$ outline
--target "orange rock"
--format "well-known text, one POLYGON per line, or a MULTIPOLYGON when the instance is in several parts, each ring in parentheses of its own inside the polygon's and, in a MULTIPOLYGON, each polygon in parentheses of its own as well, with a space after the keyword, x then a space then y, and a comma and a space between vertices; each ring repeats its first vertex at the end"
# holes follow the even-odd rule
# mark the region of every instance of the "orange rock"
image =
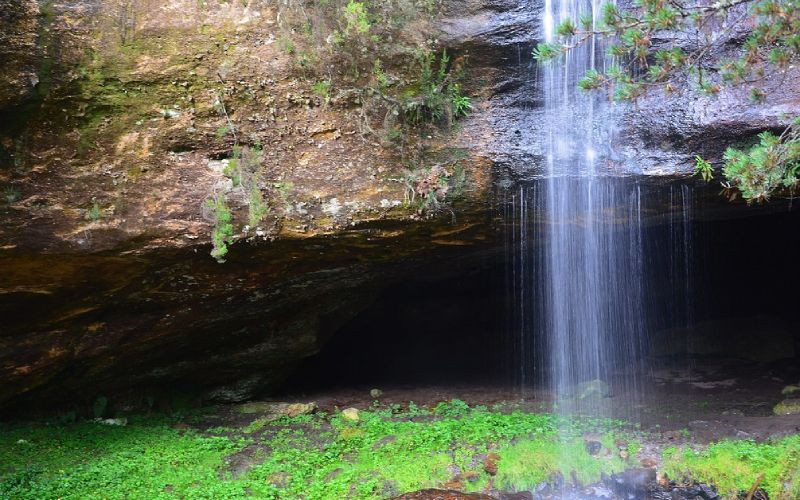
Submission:
POLYGON ((650 457, 644 457, 640 462, 643 467, 650 468, 657 468, 657 464, 656 460, 650 457))
POLYGON ((444 489, 451 490, 462 490, 463 488, 463 483, 459 480, 452 480, 448 482, 447 482, 442 485, 444 489))
POLYGON ((484 461, 484 470, 490 475, 494 476, 497 472, 498 463, 500 459, 499 455, 496 453, 489 453, 484 461))

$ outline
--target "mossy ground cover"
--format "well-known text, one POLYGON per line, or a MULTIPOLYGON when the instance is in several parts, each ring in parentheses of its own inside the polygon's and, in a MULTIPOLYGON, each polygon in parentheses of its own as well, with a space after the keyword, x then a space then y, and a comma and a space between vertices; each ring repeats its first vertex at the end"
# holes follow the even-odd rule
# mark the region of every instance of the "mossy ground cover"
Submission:
POLYGON ((768 493, 770 498, 781 499, 800 499, 800 435, 795 435, 765 443, 757 443, 749 440, 725 441, 713 444, 701 451, 694 451, 686 447, 679 448, 671 447, 664 450, 663 470, 672 478, 691 478, 698 481, 714 484, 722 495, 734 497, 739 493, 750 489, 759 476, 763 475, 759 485, 768 493))
MULTIPOLYGON (((528 489, 558 472, 571 477, 573 469, 581 482, 597 481, 601 475, 636 465, 635 452, 626 462, 615 452, 621 439, 634 451, 642 434, 621 422, 605 420, 564 420, 554 415, 527 413, 510 406, 471 408, 457 400, 425 410, 414 405, 383 407, 361 412, 358 422, 350 421, 340 413, 304 415, 270 421, 259 415, 235 415, 229 411, 187 416, 154 416, 131 418, 127 426, 108 426, 93 422, 8 424, 0 427, 0 498, 310 498, 379 498, 446 484, 468 491, 528 489), (586 451, 583 436, 588 433, 599 437, 605 451, 593 456, 586 451), (486 456, 496 458, 496 475, 487 471, 486 456)), ((668 458, 672 473, 690 474, 726 488, 744 489, 755 470, 766 470, 752 457, 773 456, 785 468, 795 465, 793 481, 797 484, 797 448, 800 436, 770 445, 747 445, 759 450, 752 455, 738 454, 721 445, 720 451, 695 456, 671 450, 668 458), (741 465, 715 468, 720 456, 741 465)), ((766 475, 763 486, 771 488, 788 477, 785 469, 766 475)))

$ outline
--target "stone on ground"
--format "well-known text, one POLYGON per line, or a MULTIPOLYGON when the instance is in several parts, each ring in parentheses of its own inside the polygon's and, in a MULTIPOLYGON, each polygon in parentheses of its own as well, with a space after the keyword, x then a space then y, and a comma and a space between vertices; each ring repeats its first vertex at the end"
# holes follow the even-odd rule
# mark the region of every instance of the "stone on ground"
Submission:
POLYGON ((358 422, 360 419, 359 412, 360 411, 354 408, 349 408, 342 411, 342 415, 344 418, 353 422, 358 422))
POLYGON ((268 402, 250 402, 239 406, 236 411, 243 414, 264 414, 266 418, 275 419, 279 418, 283 416, 294 417, 305 414, 310 414, 317 410, 317 406, 316 402, 302 403, 268 402))
POLYGON ((584 399, 590 397, 610 397, 611 394, 609 385, 605 382, 599 379, 597 379, 586 382, 576 385, 575 395, 580 399, 584 399))
POLYGON ((782 401, 775 406, 773 412, 777 415, 800 415, 800 398, 787 398, 782 401))

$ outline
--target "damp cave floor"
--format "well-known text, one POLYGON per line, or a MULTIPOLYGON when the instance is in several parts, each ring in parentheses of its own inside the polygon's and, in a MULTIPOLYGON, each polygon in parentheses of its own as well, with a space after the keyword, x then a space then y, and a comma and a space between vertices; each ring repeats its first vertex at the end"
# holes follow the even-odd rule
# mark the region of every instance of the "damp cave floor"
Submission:
POLYGON ((649 482, 656 471, 669 471, 657 481, 660 491, 694 487, 693 476, 662 485, 660 481, 685 467, 695 467, 703 484, 717 484, 723 497, 749 488, 760 471, 769 468, 763 487, 771 491, 770 498, 793 498, 800 487, 795 476, 785 485, 780 478, 793 474, 800 435, 800 416, 777 416, 770 413, 784 386, 797 382, 796 363, 764 365, 721 359, 694 359, 690 363, 653 366, 640 405, 630 409, 619 403, 628 397, 622 393, 606 398, 613 418, 629 417, 632 409, 639 416, 640 428, 616 420, 575 422, 564 427, 552 416, 553 400, 545 391, 524 391, 492 384, 430 385, 375 384, 349 385, 285 394, 270 400, 283 402, 316 403, 317 414, 273 420, 258 402, 222 405, 168 415, 134 416, 122 425, 87 420, 64 425, 36 424, 11 425, 0 433, 0 462, 6 461, 12 468, 0 469, 0 498, 57 498, 74 492, 81 498, 227 497, 304 498, 388 498, 427 487, 491 493, 493 498, 504 498, 504 491, 518 491, 544 484, 552 467, 581 472, 573 482, 591 489, 603 471, 648 471, 649 482), (669 450, 710 450, 728 438, 735 441, 691 462, 669 450), (741 449, 754 454, 753 464, 736 458, 741 449), (592 458, 589 443, 601 443, 599 455, 592 458), (360 409, 354 422, 348 422, 348 408, 360 409), (376 388, 382 391, 376 399, 370 392, 376 388), (769 442, 755 446, 746 440, 769 442), (561 464, 565 456, 574 462, 561 464))
MULTIPOLYGON (((704 444, 725 439, 748 439, 762 441, 800 432, 800 415, 777 416, 773 412, 773 407, 784 398, 780 391, 786 386, 800 382, 800 362, 793 360, 764 364, 724 358, 696 358, 675 363, 658 363, 643 380, 643 391, 634 398, 639 402, 632 406, 630 394, 611 395, 605 406, 611 409, 607 417, 639 423, 642 430, 677 444, 688 442, 704 444)), ((534 387, 524 390, 504 384, 482 383, 413 385, 396 383, 385 383, 340 385, 321 389, 287 393, 280 400, 291 402, 315 402, 321 410, 330 412, 347 408, 368 409, 377 402, 370 394, 372 388, 380 389, 382 393, 377 401, 382 406, 414 404, 431 407, 442 401, 457 399, 469 404, 490 406, 503 403, 514 403, 525 412, 554 412, 554 397, 547 390, 534 387)))

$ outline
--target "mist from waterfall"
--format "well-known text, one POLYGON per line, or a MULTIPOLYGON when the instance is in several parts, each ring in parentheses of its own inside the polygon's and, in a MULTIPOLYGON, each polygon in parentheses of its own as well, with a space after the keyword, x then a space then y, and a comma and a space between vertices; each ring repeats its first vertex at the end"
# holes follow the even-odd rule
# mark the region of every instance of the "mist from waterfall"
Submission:
MULTIPOLYGON (((691 233, 689 216, 692 200, 689 186, 664 188, 623 176, 615 169, 616 159, 611 146, 615 133, 615 110, 604 94, 580 91, 578 82, 590 68, 601 72, 613 62, 607 54, 607 43, 596 37, 570 51, 564 58, 540 66, 538 80, 544 99, 544 162, 541 179, 506 193, 507 220, 513 221, 507 237, 508 288, 512 294, 510 315, 516 355, 516 379, 524 389, 543 388, 564 414, 616 415, 636 419, 648 366, 646 361, 648 332, 655 327, 689 321, 689 305, 676 295, 664 303, 654 297, 653 282, 668 283, 677 295, 687 287, 691 233), (667 209, 668 223, 662 220, 658 230, 647 230, 647 216, 667 209)), ((556 27, 567 17, 580 27, 580 17, 589 15, 596 26, 603 6, 596 0, 546 0, 542 23, 545 41, 555 41, 556 27)))

